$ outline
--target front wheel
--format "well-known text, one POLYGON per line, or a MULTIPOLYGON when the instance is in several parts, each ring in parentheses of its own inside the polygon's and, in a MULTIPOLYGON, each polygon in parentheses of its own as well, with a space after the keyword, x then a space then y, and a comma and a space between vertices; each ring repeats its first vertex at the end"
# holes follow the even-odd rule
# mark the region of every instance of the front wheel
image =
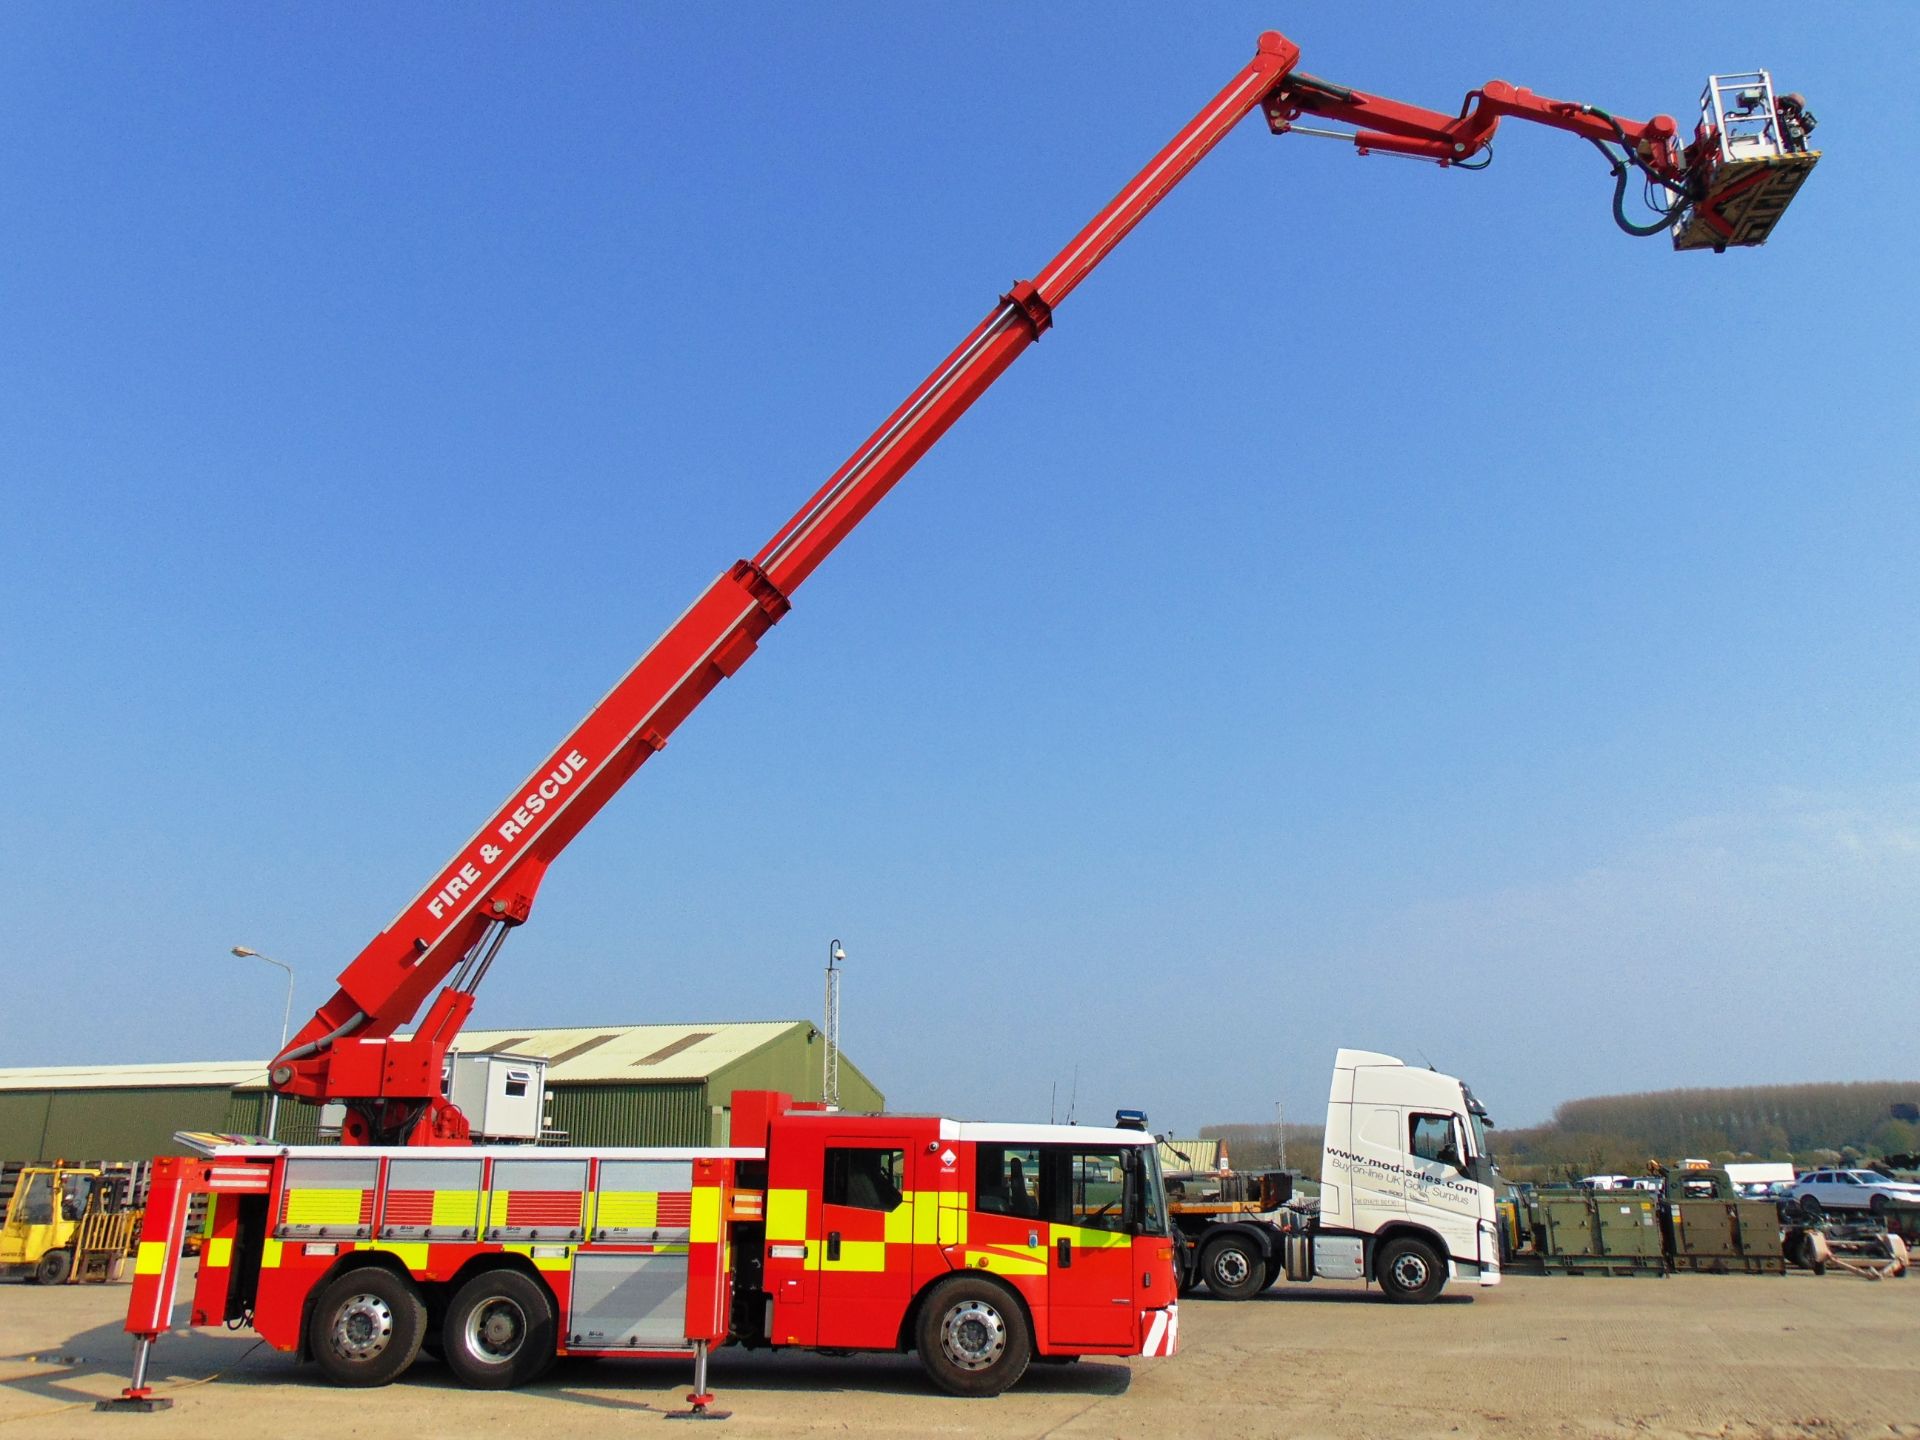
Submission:
POLYGON ((353 1386, 380 1386, 395 1380, 417 1357, 425 1327, 425 1305, 412 1282, 381 1267, 362 1267, 346 1271, 324 1287, 311 1312, 308 1328, 308 1346, 323 1372, 336 1383, 353 1386))
POLYGON ((1818 1198, 1810 1194, 1800 1198, 1799 1205, 1802 1212, 1810 1219, 1817 1222, 1824 1217, 1824 1207, 1818 1198))
POLYGON ((1031 1336, 1017 1300, 995 1283, 962 1275, 941 1281, 925 1299, 916 1328, 917 1349, 924 1368, 939 1387, 957 1396, 976 1397, 997 1395, 1019 1381, 1032 1359, 1031 1336))
POLYGON ((1264 1288, 1266 1262, 1256 1243, 1246 1235, 1230 1234, 1212 1240, 1203 1252, 1202 1273, 1209 1290, 1217 1299, 1236 1301, 1252 1298, 1264 1288))
POLYGON ((1446 1271, 1444 1263, 1429 1244, 1413 1237, 1403 1236, 1390 1240, 1380 1248, 1376 1261, 1376 1276, 1386 1299, 1396 1303, 1427 1303, 1436 1299, 1445 1285, 1446 1271))
POLYGON ((35 1282, 44 1285, 57 1285, 65 1283, 73 1268, 73 1252, 63 1249, 45 1251, 34 1271, 35 1282))
POLYGON ((1876 1217, 1884 1217, 1889 1206, 1889 1197, 1883 1193, 1873 1195, 1869 1202, 1869 1212, 1876 1217))
POLYGON ((449 1304, 442 1332, 442 1348, 446 1364, 463 1384, 473 1388, 496 1389, 511 1388, 539 1378, 556 1359, 555 1311, 542 1285, 516 1270, 498 1269, 478 1275, 461 1287, 449 1304))

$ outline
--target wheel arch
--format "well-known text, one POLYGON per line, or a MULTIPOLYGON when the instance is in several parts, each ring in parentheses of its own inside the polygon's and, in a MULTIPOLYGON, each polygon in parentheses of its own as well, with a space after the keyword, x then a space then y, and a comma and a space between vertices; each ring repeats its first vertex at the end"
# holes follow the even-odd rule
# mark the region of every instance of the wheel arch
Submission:
POLYGON ((1412 1221, 1394 1221, 1382 1227, 1367 1239, 1365 1254, 1365 1270, 1370 1279, 1377 1281, 1379 1277, 1377 1267, 1379 1252, 1391 1241, 1401 1238, 1411 1238, 1422 1242, 1431 1248, 1444 1268, 1451 1269, 1454 1262, 1450 1250, 1443 1238, 1431 1227, 1412 1221))
POLYGON ((1026 1325, 1034 1353, 1042 1353, 1031 1307, 1023 1294, 1004 1277, 984 1269, 957 1268, 931 1278, 918 1290, 905 1310, 897 1336, 896 1347, 901 1354, 914 1351, 917 1327, 928 1298, 939 1286, 954 1278, 974 1279, 988 1282, 1008 1296, 1019 1310, 1026 1325))
POLYGON ((376 1250, 351 1250, 342 1254, 309 1285, 302 1301, 297 1358, 303 1361, 314 1360, 309 1337, 312 1314, 318 1298, 339 1276, 355 1269, 374 1268, 388 1271, 415 1289, 424 1303, 430 1304, 428 1290, 393 1253, 376 1250))

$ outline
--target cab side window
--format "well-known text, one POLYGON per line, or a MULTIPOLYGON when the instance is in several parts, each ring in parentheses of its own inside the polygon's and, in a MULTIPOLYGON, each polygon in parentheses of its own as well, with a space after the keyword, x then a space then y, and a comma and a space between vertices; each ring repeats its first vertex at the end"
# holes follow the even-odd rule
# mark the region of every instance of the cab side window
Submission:
POLYGON ((1457 1165, 1460 1159, 1453 1141, 1453 1126, 1451 1116, 1415 1113, 1410 1117, 1409 1126, 1410 1130, 1409 1151, 1418 1158, 1436 1163, 1457 1165))
POLYGON ((898 1208, 903 1199, 904 1151, 899 1149, 862 1149, 829 1147, 825 1152, 825 1170, 822 1197, 825 1204, 885 1212, 898 1208))
POLYGON ((1068 1191, 1067 1223, 1089 1228, 1121 1232, 1129 1229, 1131 1220, 1127 1203, 1129 1157, 1118 1150, 1087 1150, 1073 1149, 1061 1155, 1063 1175, 1068 1191))
POLYGON ((1022 1218, 1037 1218, 1041 1215, 1040 1198, 1041 1163, 1039 1147, 980 1144, 976 1150, 976 1191, 975 1208, 979 1211, 1022 1218))

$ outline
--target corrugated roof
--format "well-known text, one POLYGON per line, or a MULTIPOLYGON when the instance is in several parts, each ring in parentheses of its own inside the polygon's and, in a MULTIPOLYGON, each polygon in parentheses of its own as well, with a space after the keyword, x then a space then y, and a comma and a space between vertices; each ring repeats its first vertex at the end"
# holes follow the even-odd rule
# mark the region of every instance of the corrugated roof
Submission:
MULTIPOLYGON (((499 1051, 549 1058, 548 1079, 550 1083, 639 1082, 698 1082, 809 1021, 785 1021, 695 1024, 613 1025, 540 1029, 465 1030, 458 1038, 457 1049, 464 1053, 499 1051)), ((264 1089, 266 1061, 0 1068, 0 1090, 222 1086, 245 1090, 264 1089)))
POLYGON ((664 1025, 610 1025, 548 1029, 463 1030, 457 1048, 464 1053, 498 1050, 549 1058, 547 1077, 550 1083, 699 1081, 770 1043, 797 1026, 808 1026, 809 1021, 783 1021, 664 1025))
POLYGON ((56 1089, 240 1087, 251 1081, 264 1087, 266 1061, 243 1061, 0 1068, 0 1091, 56 1089))

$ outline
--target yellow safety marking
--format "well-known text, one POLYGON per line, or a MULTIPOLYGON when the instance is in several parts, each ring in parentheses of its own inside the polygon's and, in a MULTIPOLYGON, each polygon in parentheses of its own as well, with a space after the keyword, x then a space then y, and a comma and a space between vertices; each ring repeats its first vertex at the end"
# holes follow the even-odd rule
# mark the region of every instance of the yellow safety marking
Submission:
POLYGON ((1047 1272, 1047 1260, 1044 1252, 1024 1255, 994 1251, 968 1250, 964 1252, 964 1264, 969 1268, 983 1269, 1000 1274, 1030 1276, 1044 1276, 1047 1272))
POLYGON ((158 1275, 164 1272, 167 1247, 165 1241, 141 1241, 136 1254, 134 1271, 135 1275, 158 1275))
POLYGON ((435 1191, 432 1205, 431 1222, 435 1227, 471 1228, 479 1211, 479 1191, 435 1191))
POLYGON ((1055 1244, 1062 1239, 1070 1240, 1076 1248, 1096 1249, 1131 1247, 1131 1237, 1125 1233, 1104 1230, 1091 1227, 1057 1224, 1049 1224, 1049 1242, 1055 1244))
POLYGON ((283 1224, 315 1226, 357 1226, 360 1222, 364 1192, 357 1189, 300 1189, 287 1191, 283 1224))
POLYGON ((489 1202, 487 1226, 497 1228, 507 1226, 508 1204, 511 1192, 503 1190, 491 1191, 489 1202))
POLYGON ((263 1243, 261 1262, 261 1268, 266 1269, 280 1267, 283 1241, 271 1238, 267 1238, 263 1243))
POLYGON ((939 1239, 941 1208, 941 1197, 939 1192, 917 1192, 909 1197, 912 1201, 913 1223, 912 1243, 919 1245, 932 1245, 940 1243, 939 1239))
POLYGON ((232 1242, 231 1238, 217 1237, 207 1239, 203 1248, 203 1263, 210 1268, 230 1267, 232 1242))
POLYGON ((766 1237, 769 1242, 806 1242, 809 1193, 801 1189, 769 1189, 766 1200, 766 1237))
POLYGON ((913 1239, 915 1211, 914 1196, 910 1194, 903 1198, 903 1203, 885 1215, 883 1237, 885 1242, 895 1244, 911 1243, 913 1239))
POLYGON ((886 1241, 841 1240, 839 1259, 827 1259, 825 1244, 809 1244, 805 1265, 807 1269, 831 1272, 853 1272, 876 1273, 886 1270, 886 1241))
POLYGON ((425 1272, 429 1263, 429 1242, 400 1242, 378 1241, 361 1243, 351 1248, 357 1251, 377 1251, 393 1254, 411 1272, 425 1272))
POLYGON ((219 1197, 217 1193, 210 1192, 207 1197, 202 1234, 206 1237, 211 1237, 214 1233, 219 1197))
POLYGON ((968 1239, 968 1210, 967 1197, 960 1191, 944 1191, 939 1194, 939 1220, 938 1243, 943 1246, 964 1245, 968 1239))
POLYGON ((527 1256, 538 1270, 563 1273, 572 1270, 574 1250, 572 1246, 556 1247, 542 1244, 537 1247, 533 1242, 503 1244, 501 1250, 527 1256), (536 1248, 547 1250, 558 1248, 564 1252, 560 1255, 533 1254, 536 1248))
POLYGON ((717 1187, 696 1187, 691 1195, 690 1239, 696 1243, 712 1243, 719 1241, 721 1229, 721 1190, 717 1187))
POLYGON ((651 1192, 604 1192, 599 1195, 594 1224, 601 1228, 624 1228, 647 1229, 655 1228, 658 1223, 658 1194, 651 1192))

